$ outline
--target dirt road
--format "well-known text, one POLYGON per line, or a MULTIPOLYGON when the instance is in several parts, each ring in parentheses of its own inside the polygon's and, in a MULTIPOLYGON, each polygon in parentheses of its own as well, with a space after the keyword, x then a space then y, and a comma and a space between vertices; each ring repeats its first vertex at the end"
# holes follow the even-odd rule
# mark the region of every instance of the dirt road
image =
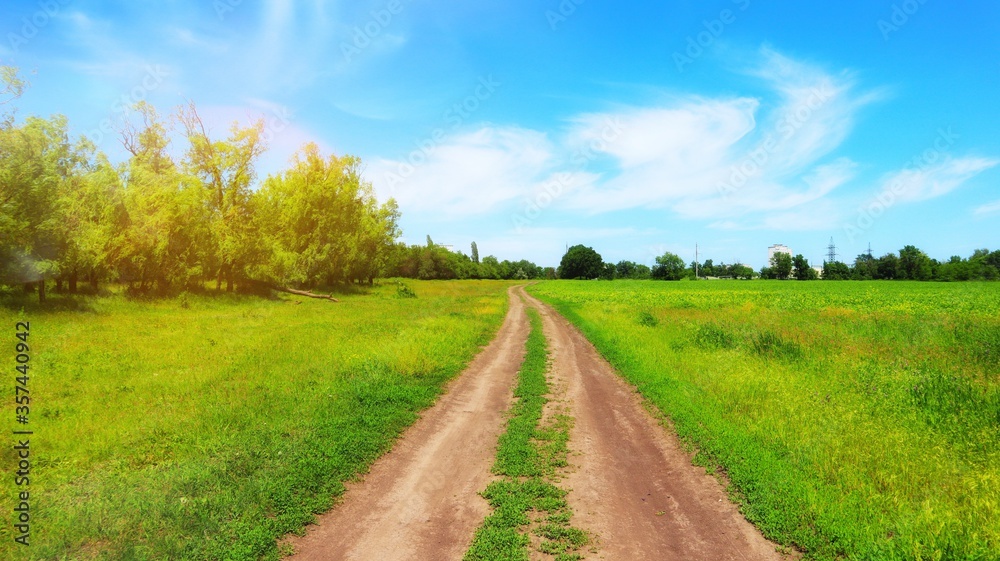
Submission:
POLYGON ((584 337, 562 317, 524 292, 523 288, 510 289, 510 310, 497 337, 403 437, 389 454, 377 461, 363 482, 349 486, 341 504, 320 518, 304 537, 291 539, 297 561, 340 560, 460 560, 476 529, 488 513, 488 505, 477 494, 489 484, 491 467, 529 330, 522 299, 541 312, 552 358, 550 381, 554 396, 548 407, 566 408, 576 421, 570 433, 568 476, 559 485, 569 490, 568 500, 574 511, 573 524, 597 537, 596 552, 587 552, 587 559, 628 560, 779 560, 783 558, 728 500, 719 482, 693 465, 675 437, 658 424, 644 408, 634 390, 621 380, 584 337))
POLYGON ((529 328, 521 299, 514 296, 512 288, 509 310, 497 337, 447 389, 445 394, 405 433, 390 452, 377 461, 361 483, 349 485, 341 503, 319 518, 317 525, 310 527, 305 537, 289 539, 297 554, 289 558, 297 561, 370 560, 459 560, 471 543, 474 532, 488 514, 489 506, 478 494, 488 485, 498 438, 504 428, 506 411, 511 403, 516 374, 522 361, 529 328))
POLYGON ((570 435, 570 474, 560 486, 569 490, 568 500, 574 512, 573 524, 598 536, 598 552, 593 558, 624 561, 657 560, 711 561, 738 560, 779 560, 784 557, 730 503, 718 481, 705 473, 705 469, 694 466, 674 435, 667 433, 643 407, 635 390, 622 380, 592 346, 566 319, 522 291, 524 298, 542 313, 545 333, 552 353, 552 386, 566 393, 553 397, 566 403, 575 423, 570 435))

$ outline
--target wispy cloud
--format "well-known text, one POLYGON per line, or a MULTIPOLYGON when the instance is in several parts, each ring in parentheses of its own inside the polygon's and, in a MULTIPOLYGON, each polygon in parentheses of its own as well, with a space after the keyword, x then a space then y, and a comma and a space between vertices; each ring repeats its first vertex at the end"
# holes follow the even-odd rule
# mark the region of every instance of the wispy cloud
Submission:
POLYGON ((1000 200, 998 200, 993 202, 980 206, 973 210, 973 214, 977 216, 988 216, 998 214, 1000 214, 1000 200))
MULTIPOLYGON (((885 89, 862 90, 851 72, 832 73, 765 48, 748 74, 760 80, 771 92, 769 96, 713 98, 686 96, 653 107, 635 107, 571 117, 566 132, 551 143, 545 133, 517 128, 489 127, 447 139, 404 181, 388 181, 394 170, 405 169, 406 161, 378 160, 372 178, 380 193, 396 196, 406 210, 442 212, 447 215, 489 213, 503 203, 530 197, 544 183, 561 174, 569 178, 556 203, 564 209, 593 215, 632 209, 669 209, 683 218, 704 220, 717 229, 798 231, 832 229, 849 214, 852 196, 837 194, 839 189, 855 180, 862 165, 837 153, 854 128, 860 109, 887 96, 885 89), (588 150, 592 156, 574 168, 574 160, 588 150)), ((951 158, 922 169, 906 169, 884 174, 880 183, 893 187, 901 202, 913 202, 943 196, 978 174, 999 164, 1000 160, 978 157, 951 158)), ((994 212, 990 204, 975 213, 994 212)))
POLYGON ((534 131, 512 127, 502 128, 487 127, 476 131, 451 137, 432 150, 420 153, 420 158, 413 161, 381 159, 372 164, 368 174, 381 197, 395 197, 407 211, 437 213, 450 217, 486 213, 496 210, 498 206, 531 192, 552 160, 552 146, 544 134, 534 131))
POLYGON ((883 181, 883 191, 890 191, 896 194, 900 202, 915 202, 928 200, 948 194, 973 177, 1000 164, 1000 160, 980 157, 959 157, 957 158, 948 158, 940 163, 919 169, 905 169, 894 172, 885 177, 883 181))

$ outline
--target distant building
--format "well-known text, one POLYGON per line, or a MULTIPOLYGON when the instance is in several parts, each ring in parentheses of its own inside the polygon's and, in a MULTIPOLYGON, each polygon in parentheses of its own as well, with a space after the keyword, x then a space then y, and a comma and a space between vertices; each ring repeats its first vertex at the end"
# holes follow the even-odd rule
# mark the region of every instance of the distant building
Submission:
POLYGON ((817 277, 821 279, 823 278, 823 267, 815 266, 811 268, 817 272, 817 277))
POLYGON ((793 254, 790 248, 782 244, 776 244, 768 247, 768 259, 767 263, 769 267, 775 254, 780 253, 784 253, 792 256, 793 254))

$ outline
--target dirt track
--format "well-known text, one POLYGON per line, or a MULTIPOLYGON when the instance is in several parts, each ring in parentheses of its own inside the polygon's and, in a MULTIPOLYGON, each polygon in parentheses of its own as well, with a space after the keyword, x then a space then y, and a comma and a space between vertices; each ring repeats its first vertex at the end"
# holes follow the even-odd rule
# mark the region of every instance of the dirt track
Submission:
POLYGON ((693 465, 676 438, 663 429, 642 405, 634 389, 624 382, 586 339, 569 322, 543 304, 521 292, 541 312, 553 362, 551 377, 555 388, 564 388, 565 396, 554 396, 566 401, 576 424, 570 434, 570 474, 561 486, 569 490, 568 500, 574 512, 573 525, 595 533, 599 539, 596 558, 622 561, 659 560, 709 561, 782 559, 774 545, 763 538, 728 499, 718 481, 693 465))
POLYGON ((483 351, 442 397, 371 470, 362 483, 351 485, 340 504, 319 519, 304 537, 289 540, 297 552, 291 560, 460 560, 471 542, 474 531, 489 512, 486 502, 476 494, 488 485, 496 445, 524 349, 528 326, 521 297, 541 311, 553 361, 550 379, 554 393, 551 407, 567 407, 576 422, 570 434, 569 474, 560 486, 570 490, 568 499, 574 511, 573 526, 589 531, 597 538, 596 553, 587 552, 587 559, 628 560, 779 560, 783 558, 731 504, 717 481, 692 464, 674 436, 663 429, 644 408, 635 391, 619 378, 588 341, 562 317, 518 288, 511 290, 510 310, 496 339, 483 351))
POLYGON ((529 329, 522 301, 513 295, 512 288, 509 310, 497 337, 447 389, 446 393, 407 431, 390 452, 377 461, 361 483, 349 485, 341 503, 322 516, 304 537, 289 539, 297 554, 290 558, 297 561, 342 560, 459 560, 471 543, 474 532, 488 514, 489 506, 478 494, 490 483, 497 441, 504 427, 506 411, 510 405, 517 371, 522 361, 529 329))

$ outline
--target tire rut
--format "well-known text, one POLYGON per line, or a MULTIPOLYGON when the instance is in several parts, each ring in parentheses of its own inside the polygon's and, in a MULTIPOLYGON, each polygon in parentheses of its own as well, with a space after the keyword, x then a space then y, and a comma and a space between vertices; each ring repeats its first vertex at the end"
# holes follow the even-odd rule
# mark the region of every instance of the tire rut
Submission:
POLYGON ((622 380, 578 330, 556 312, 519 288, 520 294, 542 314, 544 330, 550 346, 552 387, 564 389, 574 423, 569 440, 569 474, 560 486, 570 490, 567 499, 574 513, 573 523, 597 537, 597 552, 587 558, 629 561, 652 560, 718 561, 729 560, 777 560, 785 559, 730 502, 720 483, 701 468, 695 467, 675 436, 659 424, 645 408, 635 389, 622 380))
POLYGON ((309 527, 304 537, 290 536, 286 541, 296 551, 289 559, 296 561, 383 560, 419 560, 460 559, 470 544, 475 530, 489 511, 488 503, 477 494, 488 485, 498 437, 503 430, 517 372, 523 359, 528 329, 523 303, 511 288, 509 292, 509 309, 498 335, 447 388, 443 396, 409 428, 386 455, 376 461, 362 481, 350 484, 338 504, 309 527))

